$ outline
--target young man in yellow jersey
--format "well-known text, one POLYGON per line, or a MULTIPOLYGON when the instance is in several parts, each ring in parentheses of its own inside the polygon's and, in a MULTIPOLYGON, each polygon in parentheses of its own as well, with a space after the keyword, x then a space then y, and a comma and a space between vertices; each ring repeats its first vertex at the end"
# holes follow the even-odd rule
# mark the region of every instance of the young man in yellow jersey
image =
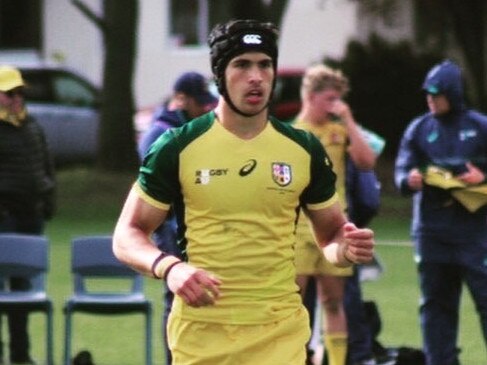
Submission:
MULTIPOLYGON (((295 127, 310 132, 318 138, 324 147, 333 164, 333 169, 337 176, 336 187, 341 208, 346 209, 345 183, 346 159, 350 158, 358 168, 367 170, 373 168, 376 158, 374 151, 370 148, 354 119, 350 108, 342 99, 348 90, 348 80, 340 71, 332 69, 322 64, 318 64, 308 68, 303 77, 301 88, 302 107, 294 123, 295 127)), ((327 351, 329 365, 345 365, 347 352, 347 324, 343 301, 346 279, 353 274, 352 267, 340 268, 333 265, 324 258, 320 249, 315 240, 305 215, 301 215, 298 223, 297 232, 296 256, 297 282, 301 289, 301 293, 305 293, 309 277, 315 277, 319 290, 320 301, 324 310, 324 319, 325 347, 327 351)))
POLYGON ((335 189, 335 178, 328 157, 318 140, 310 134, 269 118, 268 107, 275 81, 277 62, 277 30, 273 24, 247 20, 237 20, 216 26, 210 34, 209 41, 212 68, 221 96, 215 110, 167 132, 153 145, 145 158, 137 180, 126 201, 114 232, 114 252, 119 259, 142 273, 166 281, 169 288, 176 294, 168 325, 169 344, 173 355, 173 364, 218 365, 230 364, 249 365, 302 365, 305 361, 305 346, 310 334, 307 311, 302 305, 295 279, 294 254, 296 216, 300 206, 304 208, 314 225, 316 236, 326 254, 336 265, 349 266, 353 262, 368 262, 373 256, 373 232, 367 229, 358 229, 347 221, 339 204, 335 189), (179 243, 184 255, 183 261, 160 251, 150 240, 151 233, 165 218, 172 203, 179 223, 179 243))

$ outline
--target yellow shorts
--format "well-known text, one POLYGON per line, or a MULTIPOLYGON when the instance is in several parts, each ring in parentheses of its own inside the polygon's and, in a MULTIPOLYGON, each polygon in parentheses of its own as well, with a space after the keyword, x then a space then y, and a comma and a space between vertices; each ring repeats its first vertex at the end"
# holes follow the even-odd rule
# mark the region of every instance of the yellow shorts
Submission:
POLYGON ((308 240, 298 240, 295 249, 295 261, 296 271, 298 275, 309 275, 307 276, 318 275, 343 276, 351 276, 353 272, 353 268, 351 267, 341 268, 337 267, 326 260, 321 249, 319 247, 315 242, 308 240))
POLYGON ((280 321, 258 325, 231 325, 215 323, 199 322, 186 320, 170 315, 168 325, 169 345, 172 351, 173 365, 282 365, 305 364, 305 345, 310 337, 310 333, 308 313, 304 307, 300 307, 296 313, 280 321))

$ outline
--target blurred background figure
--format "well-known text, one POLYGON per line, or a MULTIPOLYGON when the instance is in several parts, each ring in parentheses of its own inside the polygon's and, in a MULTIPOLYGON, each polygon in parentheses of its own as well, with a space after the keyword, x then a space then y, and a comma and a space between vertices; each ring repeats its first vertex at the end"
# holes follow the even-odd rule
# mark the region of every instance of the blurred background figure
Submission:
POLYGON ((427 365, 459 365, 457 342, 458 338, 460 302, 463 282, 467 286, 476 305, 485 342, 487 342, 487 207, 482 196, 487 190, 479 191, 473 198, 469 197, 469 189, 486 188, 485 182, 487 171, 487 116, 465 107, 462 73, 458 65, 448 60, 433 67, 427 75, 423 84, 429 111, 413 120, 404 132, 396 159, 395 174, 396 185, 404 195, 413 196, 413 212, 411 232, 415 247, 415 256, 418 267, 421 294, 420 319, 427 365))
MULTIPOLYGON (((10 232, 28 234, 43 234, 45 221, 50 219, 54 215, 55 201, 55 172, 44 134, 40 126, 29 116, 24 104, 23 96, 25 84, 21 74, 18 69, 8 66, 0 66, 0 232, 10 232)), ((10 359, 11 364, 34 364, 29 353, 29 337, 27 331, 27 312, 17 311, 8 314, 10 359)), ((11 278, 9 283, 11 290, 26 290, 30 284, 28 280, 21 278, 11 278)), ((0 346, 0 362, 3 358, 3 346, 0 346)))
POLYGON ((185 72, 176 81, 173 88, 173 94, 169 99, 154 111, 148 129, 139 142, 139 154, 142 158, 152 143, 167 129, 180 126, 186 122, 209 111, 216 105, 217 99, 209 90, 207 80, 202 74, 195 72, 185 72))
MULTIPOLYGON (((216 105, 217 99, 214 95, 209 92, 206 78, 202 75, 196 72, 185 72, 176 81, 173 88, 173 94, 168 101, 154 112, 150 126, 146 133, 141 137, 138 148, 141 161, 145 154, 156 139, 168 129, 181 126, 186 122, 209 111, 216 105)), ((177 243, 177 226, 175 217, 171 209, 167 220, 153 233, 153 239, 160 249, 170 254, 181 258, 181 253, 177 243)), ((168 316, 171 310, 174 294, 168 290, 164 282, 163 297, 164 295, 164 308, 162 326, 166 358, 166 365, 172 364, 172 357, 167 342, 166 328, 168 316)))
MULTIPOLYGON (((341 205, 346 212, 347 205, 345 191, 346 164, 349 157, 359 169, 371 169, 375 166, 376 155, 370 147, 355 120, 349 107, 342 99, 348 91, 348 80, 341 72, 320 64, 312 66, 307 69, 303 78, 301 88, 302 108, 294 123, 295 128, 311 131, 320 140, 333 164, 333 170, 337 176, 336 187, 341 205)), ((324 313, 324 340, 329 365, 345 365, 347 352, 347 322, 343 303, 346 278, 352 275, 353 267, 339 268, 331 264, 325 259, 312 234, 305 216, 301 213, 296 233, 296 259, 297 281, 303 295, 306 291, 309 277, 315 277, 318 287, 318 293, 324 313)), ((308 349, 308 363, 311 364, 312 350, 308 349)), ((308 308, 309 312, 313 312, 315 308, 308 308)))

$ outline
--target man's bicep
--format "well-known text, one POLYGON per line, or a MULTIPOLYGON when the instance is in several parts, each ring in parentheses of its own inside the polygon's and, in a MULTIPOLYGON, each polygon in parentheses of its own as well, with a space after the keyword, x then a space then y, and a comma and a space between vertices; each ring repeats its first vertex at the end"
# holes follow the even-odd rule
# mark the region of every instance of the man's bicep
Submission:
POLYGON ((134 187, 130 192, 124 205, 120 219, 126 226, 138 229, 147 234, 151 234, 165 219, 168 211, 161 206, 155 206, 141 196, 140 192, 134 187))

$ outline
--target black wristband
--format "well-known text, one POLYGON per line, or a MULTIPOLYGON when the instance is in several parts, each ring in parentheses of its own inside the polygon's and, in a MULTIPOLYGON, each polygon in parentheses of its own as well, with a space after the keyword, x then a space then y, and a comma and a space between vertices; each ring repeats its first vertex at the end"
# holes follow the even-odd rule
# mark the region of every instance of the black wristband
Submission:
POLYGON ((163 280, 166 281, 167 279, 167 277, 172 268, 178 264, 182 263, 184 261, 177 261, 169 265, 164 273, 163 280))
POLYGON ((154 261, 151 267, 151 272, 154 278, 159 279, 163 279, 157 275, 155 271, 156 268, 158 264, 163 258, 167 256, 167 253, 163 252, 161 252, 161 253, 154 261))

